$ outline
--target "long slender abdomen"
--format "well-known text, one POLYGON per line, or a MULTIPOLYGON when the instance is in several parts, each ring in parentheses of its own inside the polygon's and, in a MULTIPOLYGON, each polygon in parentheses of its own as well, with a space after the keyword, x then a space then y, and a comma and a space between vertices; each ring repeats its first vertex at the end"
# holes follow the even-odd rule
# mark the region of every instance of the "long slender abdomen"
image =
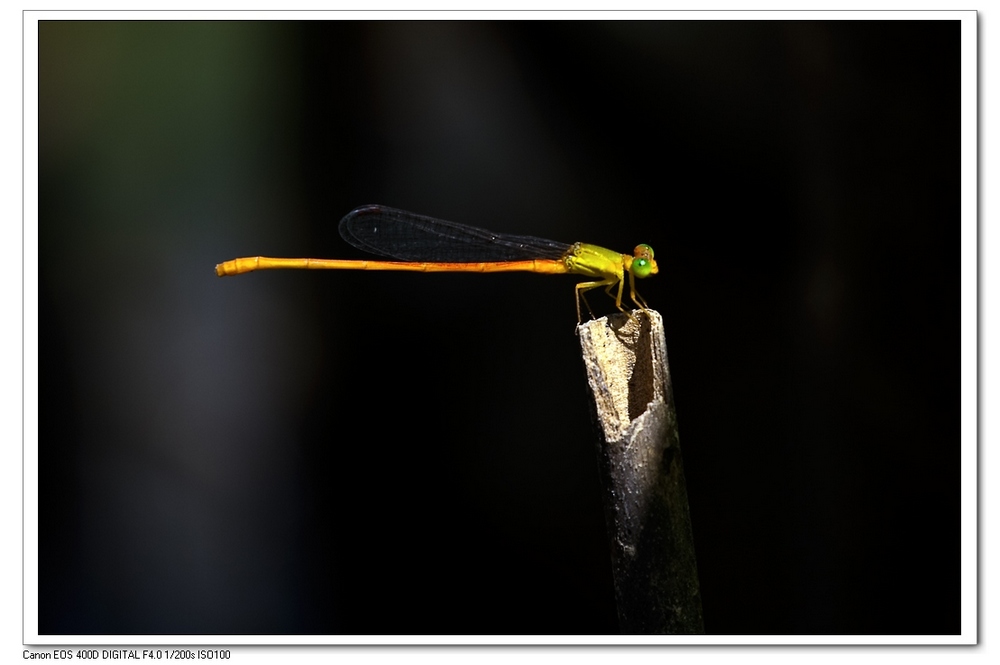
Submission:
POLYGON ((506 272, 523 271, 550 274, 564 274, 570 272, 563 260, 536 260, 468 263, 440 262, 406 262, 294 258, 247 257, 227 261, 216 266, 216 272, 219 277, 239 274, 266 269, 326 269, 437 272, 506 272))

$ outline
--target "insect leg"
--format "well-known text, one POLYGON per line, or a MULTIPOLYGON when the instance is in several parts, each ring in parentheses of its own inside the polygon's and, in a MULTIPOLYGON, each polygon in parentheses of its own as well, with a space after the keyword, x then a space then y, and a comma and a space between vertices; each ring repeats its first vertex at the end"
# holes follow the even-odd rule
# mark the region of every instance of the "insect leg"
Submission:
POLYGON ((615 284, 615 277, 610 277, 603 280, 588 282, 583 282, 576 284, 578 324, 581 322, 580 305, 581 297, 592 318, 596 318, 588 303, 583 295, 584 292, 601 286, 605 286, 609 289, 615 284))
POLYGON ((648 306, 642 297, 638 293, 635 288, 635 281, 634 274, 630 272, 629 274, 630 288, 630 293, 632 301, 644 310, 648 310, 648 306))

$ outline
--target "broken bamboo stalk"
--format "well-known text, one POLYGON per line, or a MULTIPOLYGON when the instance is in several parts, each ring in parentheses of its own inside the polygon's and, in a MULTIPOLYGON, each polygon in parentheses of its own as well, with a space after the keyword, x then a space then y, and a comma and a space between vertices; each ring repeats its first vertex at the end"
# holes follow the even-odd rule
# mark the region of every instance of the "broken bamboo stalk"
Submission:
POLYGON ((695 554, 662 319, 656 311, 636 312, 631 316, 619 314, 581 324, 578 330, 599 433, 598 450, 606 519, 608 527, 620 629, 623 634, 699 634, 704 632, 695 554))

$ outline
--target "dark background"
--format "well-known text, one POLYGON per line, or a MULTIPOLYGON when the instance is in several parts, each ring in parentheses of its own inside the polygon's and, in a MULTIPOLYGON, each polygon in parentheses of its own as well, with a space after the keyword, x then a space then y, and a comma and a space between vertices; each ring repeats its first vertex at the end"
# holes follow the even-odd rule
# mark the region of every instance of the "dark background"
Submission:
MULTIPOLYGON (((707 629, 711 633, 956 633, 960 632, 959 313, 959 22, 387 22, 44 23, 40 27, 40 321, 39 630, 42 634, 273 633, 615 633, 618 627, 570 277, 288 271, 216 279, 214 264, 245 255, 361 257, 336 234, 338 218, 359 204, 379 203, 501 231, 595 243, 625 251, 642 241, 655 247, 661 271, 640 289, 665 320, 707 629)), ((601 314, 614 306, 597 293, 589 300, 601 314)))

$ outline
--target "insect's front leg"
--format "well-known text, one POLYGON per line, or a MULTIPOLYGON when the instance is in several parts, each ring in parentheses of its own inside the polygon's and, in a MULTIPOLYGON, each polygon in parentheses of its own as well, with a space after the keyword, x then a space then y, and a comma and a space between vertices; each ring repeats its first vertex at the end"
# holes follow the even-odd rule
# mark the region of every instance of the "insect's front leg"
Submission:
POLYGON ((635 279, 634 274, 630 272, 629 274, 630 288, 630 292, 631 298, 635 304, 645 311, 649 309, 643 298, 637 293, 635 286, 635 279))

